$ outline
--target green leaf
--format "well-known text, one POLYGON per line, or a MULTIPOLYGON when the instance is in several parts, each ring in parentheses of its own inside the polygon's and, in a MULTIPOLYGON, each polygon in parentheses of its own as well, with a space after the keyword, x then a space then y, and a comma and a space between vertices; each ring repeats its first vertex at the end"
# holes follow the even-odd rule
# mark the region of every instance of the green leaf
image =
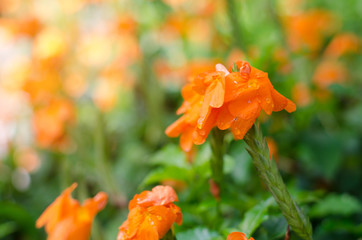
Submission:
POLYGON ((188 168, 189 166, 186 160, 185 155, 185 154, 178 146, 169 144, 171 145, 166 146, 159 151, 151 157, 150 162, 155 165, 168 166, 174 166, 182 168, 188 168))
POLYGON ((362 236, 362 223, 359 223, 359 224, 355 222, 350 220, 351 219, 347 219, 343 218, 345 219, 324 219, 322 223, 321 224, 321 228, 326 232, 347 232, 352 233, 357 235, 362 236))
POLYGON ((15 231, 17 227, 16 224, 17 223, 11 222, 5 222, 7 223, 0 224, 0 239, 1 239, 7 236, 15 231))
POLYGON ((267 213, 269 208, 272 204, 274 202, 273 198, 269 198, 259 204, 258 204, 248 211, 246 213, 240 225, 240 230, 248 236, 250 237, 253 232, 259 227, 262 222, 266 220, 268 216, 267 213))
POLYGON ((154 170, 149 174, 146 176, 141 185, 141 186, 145 186, 163 181, 164 180, 170 180, 170 179, 174 180, 178 180, 187 181, 189 177, 189 172, 182 168, 169 166, 171 167, 168 167, 154 170))
POLYGON ((338 170, 343 158, 343 148, 344 144, 343 141, 342 136, 333 134, 328 134, 321 132, 309 132, 302 138, 304 143, 300 145, 298 150, 298 154, 306 170, 311 173, 316 173, 319 175, 321 175, 327 179, 331 179, 334 177, 338 170))
POLYGON ((309 215, 312 217, 324 217, 328 215, 339 215, 348 216, 357 213, 361 213, 362 211, 362 206, 360 202, 354 197, 350 195, 345 194, 341 195, 331 194, 322 200, 321 200, 310 209, 309 215))
POLYGON ((206 228, 199 227, 183 232, 176 234, 177 240, 211 240, 219 236, 217 233, 206 228))
MULTIPOLYGON (((39 239, 38 232, 35 228, 35 221, 29 213, 21 206, 13 203, 7 202, 0 202, 0 219, 6 219, 12 221, 8 223, 7 221, 8 225, 2 225, 1 228, 2 234, 9 234, 13 231, 19 231, 21 235, 24 235, 28 237, 27 239, 39 239), (12 225, 16 223, 16 226, 12 225)), ((1 240, 1 235, 0 238, 1 240)))
POLYGON ((318 201, 325 195, 325 191, 323 190, 318 190, 314 191, 291 191, 292 195, 296 201, 297 202, 300 204, 307 203, 313 203, 318 201))
POLYGON ((277 216, 273 216, 269 218, 267 218, 269 219, 262 224, 262 225, 267 231, 268 239, 270 240, 275 239, 279 239, 285 235, 287 228, 288 225, 287 222, 283 216, 275 217, 277 216))

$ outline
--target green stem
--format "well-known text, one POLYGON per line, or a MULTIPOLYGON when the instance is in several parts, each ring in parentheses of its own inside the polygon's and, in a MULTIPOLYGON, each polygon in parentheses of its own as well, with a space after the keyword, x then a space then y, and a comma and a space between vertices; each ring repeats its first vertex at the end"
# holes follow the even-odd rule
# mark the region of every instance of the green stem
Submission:
POLYGON ((163 121, 164 117, 163 116, 162 106, 164 105, 164 95, 163 90, 152 74, 152 67, 150 64, 152 61, 153 56, 149 56, 149 54, 144 57, 142 65, 140 80, 140 87, 146 110, 147 115, 146 119, 145 130, 145 136, 146 142, 153 146, 157 146, 160 142, 164 136, 162 128, 164 130, 163 121))
POLYGON ((224 158, 225 149, 224 138, 225 133, 222 131, 216 128, 215 127, 212 131, 211 146, 212 152, 213 154, 210 161, 212 173, 212 179, 216 185, 217 184, 220 188, 222 185, 224 176, 223 172, 224 158))
POLYGON ((312 240, 312 227, 307 215, 306 217, 292 198, 285 185, 274 161, 269 160, 269 150, 267 146, 265 138, 263 136, 258 123, 255 123, 244 138, 247 145, 247 150, 251 156, 254 164, 258 171, 260 177, 267 186, 268 190, 271 192, 279 207, 291 228, 295 232, 302 238, 306 240, 312 240))
POLYGON ((176 240, 176 237, 173 231, 172 230, 171 228, 161 240, 176 240))
POLYGON ((102 114, 98 110, 97 114, 96 127, 94 130, 95 136, 94 134, 95 140, 95 166, 96 166, 99 178, 104 186, 106 191, 110 193, 114 197, 118 198, 121 194, 115 182, 108 160, 106 156, 106 147, 105 136, 104 123, 102 114))
POLYGON ((94 240, 104 240, 105 238, 102 231, 101 227, 98 221, 96 220, 98 219, 94 219, 92 226, 92 232, 91 239, 94 240))
POLYGON ((59 165, 60 172, 59 177, 60 189, 65 189, 70 186, 71 182, 69 165, 68 160, 65 156, 60 153, 54 153, 53 155, 59 165))

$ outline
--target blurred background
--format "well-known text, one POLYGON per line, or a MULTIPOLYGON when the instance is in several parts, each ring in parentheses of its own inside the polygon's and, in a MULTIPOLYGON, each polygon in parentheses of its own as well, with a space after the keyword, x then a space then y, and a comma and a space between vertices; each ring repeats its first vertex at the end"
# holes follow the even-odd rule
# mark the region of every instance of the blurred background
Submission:
MULTIPOLYGON (((214 69, 215 64, 220 62, 229 67, 237 60, 248 60, 252 66, 269 73, 269 77, 276 90, 297 103, 297 111, 291 114, 285 112, 273 113, 272 117, 262 114, 259 118, 273 156, 293 196, 311 218, 315 239, 362 239, 362 80, 361 63, 362 1, 294 0, 85 0, 0 0, 0 239, 13 240, 47 239, 44 230, 35 228, 35 222, 42 212, 63 190, 74 182, 80 184, 72 196, 81 201, 101 191, 107 192, 110 198, 107 208, 98 215, 93 225, 92 240, 115 240, 118 228, 128 215, 127 203, 136 194, 157 184, 171 185, 177 190, 185 223, 175 228, 177 240, 198 239, 224 239, 231 230, 243 230, 257 239, 284 239, 287 224, 259 178, 244 147, 243 141, 233 141, 229 135, 225 169, 228 188, 221 202, 222 218, 215 211, 215 200, 209 190, 210 167, 208 162, 211 152, 208 144, 197 147, 187 155, 180 150, 177 139, 170 139, 163 133, 167 126, 177 119, 176 110, 182 103, 181 88, 188 80, 202 72, 214 69)), ((292 234, 291 239, 298 239, 292 234)))

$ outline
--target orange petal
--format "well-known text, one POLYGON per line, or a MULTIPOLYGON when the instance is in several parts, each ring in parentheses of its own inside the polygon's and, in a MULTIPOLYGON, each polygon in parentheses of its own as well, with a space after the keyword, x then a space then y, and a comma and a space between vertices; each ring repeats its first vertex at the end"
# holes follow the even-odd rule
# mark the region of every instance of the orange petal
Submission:
POLYGON ((295 111, 296 110, 296 106, 293 102, 288 99, 287 100, 287 106, 285 108, 286 111, 290 113, 295 111))
POLYGON ((261 110, 259 104, 256 99, 253 99, 240 97, 236 100, 230 102, 228 108, 228 109, 233 116, 247 120, 250 119, 256 119, 259 115, 261 110))
POLYGON ((216 125, 216 121, 219 111, 219 109, 212 109, 202 128, 196 128, 196 131, 193 132, 193 143, 197 145, 204 143, 208 135, 212 128, 216 125))
POLYGON ((176 215, 171 208, 166 207, 162 206, 152 206, 148 208, 147 209, 147 210, 149 214, 149 223, 154 226, 156 227, 158 234, 159 239, 163 238, 163 237, 169 230, 174 223, 176 219, 176 215))
POLYGON ((103 192, 99 192, 95 197, 85 200, 83 208, 87 211, 92 219, 94 218, 94 216, 106 206, 108 198, 107 194, 103 192))
POLYGON ((234 73, 231 73, 225 77, 225 96, 224 101, 227 102, 233 100, 244 93, 244 92, 248 92, 252 90, 250 89, 248 89, 246 82, 242 77, 240 73, 236 72, 232 72, 234 73))
POLYGON ((131 209, 137 206, 147 207, 151 206, 160 205, 166 205, 175 201, 179 201, 175 191, 169 186, 162 186, 160 185, 153 188, 152 191, 144 191, 140 194, 136 194, 129 204, 129 209, 131 209))
POLYGON ((234 116, 229 112, 228 108, 228 104, 225 104, 221 109, 219 115, 217 119, 217 126, 220 130, 224 130, 230 127, 235 118, 235 116, 234 116))
POLYGON ((269 81, 270 80, 265 79, 258 81, 260 82, 260 86, 258 90, 258 97, 260 101, 262 109, 263 109, 265 113, 269 115, 272 113, 273 109, 273 101, 271 91, 273 88, 269 81), (266 80, 268 81, 265 81, 266 80))
POLYGON ((201 107, 199 115, 199 118, 197 122, 197 127, 199 128, 203 128, 206 121, 211 112, 212 108, 208 105, 210 105, 211 97, 213 97, 209 94, 207 95, 205 95, 204 101, 201 107))
POLYGON ((271 93, 272 95, 273 102, 274 104, 273 111, 280 111, 284 109, 286 107, 287 103, 287 98, 286 98, 275 90, 274 88, 271 93))
POLYGON ((248 240, 245 234, 240 232, 233 232, 229 234, 227 238, 227 240, 248 240))
POLYGON ((36 222, 36 227, 39 228, 45 225, 46 225, 46 230, 48 233, 52 231, 55 227, 58 222, 61 218, 62 215, 67 215, 67 213, 72 212, 75 208, 79 206, 79 202, 71 198, 71 194, 77 186, 77 183, 73 183, 71 186, 64 190, 60 196, 46 209, 38 219, 36 222))
POLYGON ((139 233, 140 226, 141 226, 144 221, 146 217, 146 209, 139 206, 137 206, 131 210, 130 211, 128 215, 128 220, 127 218, 128 224, 128 228, 125 235, 128 237, 125 239, 131 239, 139 233))
POLYGON ((224 84, 223 80, 218 80, 214 82, 213 81, 212 86, 209 87, 206 92, 205 95, 210 94, 211 96, 210 102, 209 105, 214 108, 218 108, 222 106, 224 101, 224 97, 225 91, 224 84), (210 87, 210 91, 209 89, 210 87))
POLYGON ((181 209, 177 206, 176 205, 171 203, 169 206, 173 211, 176 215, 176 217, 175 222, 179 225, 181 225, 183 220, 183 215, 182 217, 181 209))
POLYGON ((192 135, 193 137, 193 132, 195 128, 191 128, 191 127, 189 128, 181 134, 180 141, 180 145, 183 151, 186 152, 190 152, 192 148, 193 144, 192 135))
POLYGON ((187 125, 185 121, 186 118, 185 115, 181 117, 168 127, 165 131, 166 135, 170 137, 176 137, 182 133, 186 127, 187 125))
POLYGON ((243 139, 243 138, 247 132, 252 126, 254 123, 256 119, 256 118, 249 119, 247 120, 239 118, 237 118, 234 122, 231 127, 231 130, 233 134, 235 139, 239 139, 239 140, 243 139))

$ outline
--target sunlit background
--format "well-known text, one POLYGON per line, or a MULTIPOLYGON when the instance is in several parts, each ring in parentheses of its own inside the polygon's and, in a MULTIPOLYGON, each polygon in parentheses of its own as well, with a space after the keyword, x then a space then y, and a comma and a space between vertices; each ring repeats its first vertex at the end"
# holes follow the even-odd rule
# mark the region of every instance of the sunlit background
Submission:
MULTIPOLYGON (((225 170, 230 185, 224 209, 228 214, 216 224, 211 221, 213 197, 209 190, 208 180, 210 173, 207 162, 211 153, 208 144, 196 148, 186 154, 179 148, 177 139, 169 139, 164 133, 167 126, 177 118, 176 111, 182 102, 181 89, 184 84, 199 73, 212 69, 218 61, 229 67, 237 60, 248 60, 251 65, 268 73, 274 88, 297 104, 297 111, 291 115, 281 111, 270 116, 263 114, 259 117, 270 148, 289 189, 312 219, 315 239, 361 239, 362 233, 362 142, 362 76, 361 65, 362 1, 295 0, 27 0, 0 0, 0 239, 47 239, 44 230, 35 228, 35 221, 46 207, 71 183, 78 182, 79 186, 74 196, 82 200, 100 191, 108 192, 110 199, 107 208, 99 214, 93 226, 92 240, 115 240, 118 228, 127 217, 127 202, 134 194, 158 184, 172 185, 177 191, 184 216, 184 224, 176 228, 177 239, 225 239, 225 229, 236 228, 243 218, 246 211, 270 196, 262 185, 241 140, 230 142, 225 170)), ((284 239, 286 223, 273 206, 269 210, 253 235, 256 240, 267 239, 284 239)))

